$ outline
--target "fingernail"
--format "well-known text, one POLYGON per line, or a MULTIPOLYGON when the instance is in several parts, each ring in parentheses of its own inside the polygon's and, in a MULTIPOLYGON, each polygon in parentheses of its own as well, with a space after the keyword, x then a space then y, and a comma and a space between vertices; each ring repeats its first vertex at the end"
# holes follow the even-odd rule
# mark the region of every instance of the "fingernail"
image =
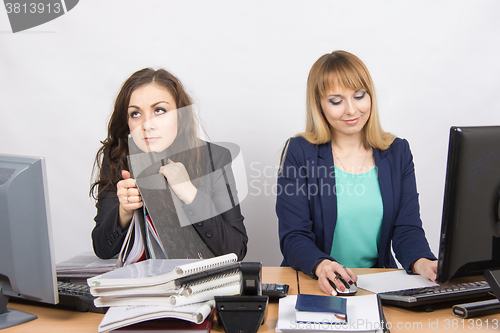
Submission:
POLYGON ((332 296, 337 296, 337 292, 334 290, 332 290, 332 296))

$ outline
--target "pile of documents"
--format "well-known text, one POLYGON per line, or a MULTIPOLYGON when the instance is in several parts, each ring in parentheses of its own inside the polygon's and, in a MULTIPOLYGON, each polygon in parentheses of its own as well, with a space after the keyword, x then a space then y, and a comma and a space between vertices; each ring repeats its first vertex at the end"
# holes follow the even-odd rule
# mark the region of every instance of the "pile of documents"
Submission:
POLYGON ((114 270, 117 266, 117 259, 98 259, 92 251, 87 251, 69 259, 56 264, 57 278, 78 279, 85 279, 114 270))
POLYGON ((176 318, 198 323, 203 322, 210 313, 214 305, 214 297, 241 294, 242 276, 239 262, 235 253, 207 259, 151 259, 119 268, 113 271, 87 279, 92 295, 96 297, 94 301, 96 307, 110 307, 99 327, 99 331, 103 332, 147 320, 159 318, 176 318))

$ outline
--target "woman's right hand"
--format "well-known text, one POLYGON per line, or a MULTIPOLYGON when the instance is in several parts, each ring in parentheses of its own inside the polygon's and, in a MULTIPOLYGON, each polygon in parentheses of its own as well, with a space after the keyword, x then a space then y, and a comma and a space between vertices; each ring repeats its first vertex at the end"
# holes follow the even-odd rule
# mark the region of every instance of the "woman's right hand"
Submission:
POLYGON ((325 259, 316 266, 314 273, 318 278, 318 283, 321 290, 326 293, 330 295, 336 296, 337 293, 330 283, 330 281, 336 285, 339 290, 345 290, 345 287, 342 282, 338 279, 336 275, 337 273, 347 282, 352 285, 357 282, 357 276, 353 273, 351 269, 341 265, 338 262, 327 259, 325 259))
POLYGON ((143 205, 142 199, 139 192, 134 179, 132 179, 130 174, 127 170, 122 170, 122 175, 123 179, 117 183, 117 196, 120 204, 119 209, 119 225, 124 231, 128 226, 132 218, 134 210, 141 208, 143 205))

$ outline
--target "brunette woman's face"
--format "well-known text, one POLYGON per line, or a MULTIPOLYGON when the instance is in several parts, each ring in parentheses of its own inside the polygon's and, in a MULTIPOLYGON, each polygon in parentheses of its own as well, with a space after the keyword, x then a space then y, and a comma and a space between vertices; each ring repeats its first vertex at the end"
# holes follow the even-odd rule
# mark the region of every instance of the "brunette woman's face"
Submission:
POLYGON ((178 116, 176 103, 170 92, 165 87, 153 83, 140 87, 134 90, 131 95, 128 107, 128 126, 133 139, 137 146, 144 152, 159 152, 163 151, 169 147, 175 139, 177 135, 177 128, 178 116))
POLYGON ((336 87, 327 92, 325 97, 321 99, 321 106, 324 114, 333 131, 339 134, 350 135, 359 135, 369 118, 371 111, 371 98, 365 89, 356 90, 350 89, 344 89, 340 87, 336 87))

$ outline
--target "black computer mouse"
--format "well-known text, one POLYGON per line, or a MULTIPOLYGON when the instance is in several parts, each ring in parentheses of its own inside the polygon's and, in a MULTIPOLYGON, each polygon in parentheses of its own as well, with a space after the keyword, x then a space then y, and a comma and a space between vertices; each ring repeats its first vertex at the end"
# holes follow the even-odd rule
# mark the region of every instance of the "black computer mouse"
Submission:
POLYGON ((350 296, 356 294, 358 290, 356 285, 355 284, 349 285, 341 276, 337 274, 337 276, 338 280, 342 282, 345 286, 345 290, 343 291, 342 291, 337 287, 333 281, 329 280, 330 283, 337 293, 338 296, 350 296))

